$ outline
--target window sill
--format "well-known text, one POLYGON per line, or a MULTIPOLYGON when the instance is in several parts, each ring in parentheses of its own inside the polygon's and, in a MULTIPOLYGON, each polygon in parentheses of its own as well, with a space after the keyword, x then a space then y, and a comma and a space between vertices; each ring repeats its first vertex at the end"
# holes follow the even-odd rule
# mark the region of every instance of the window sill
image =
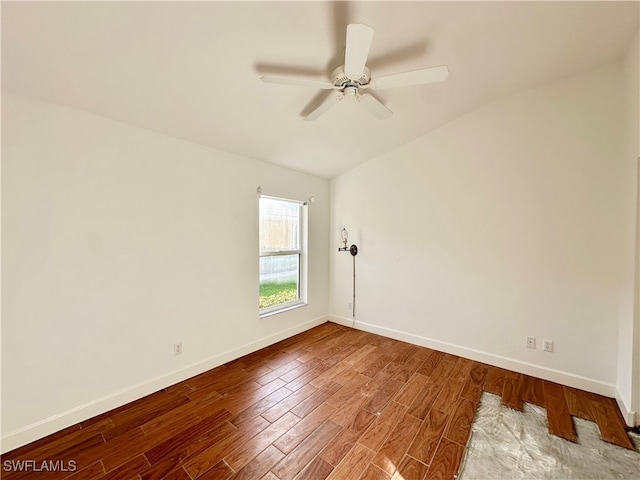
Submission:
POLYGON ((259 318, 264 318, 292 310, 302 307, 306 306, 308 304, 306 303, 301 301, 301 302, 291 305, 291 304, 284 306, 281 308, 271 311, 264 312, 259 314, 259 318))

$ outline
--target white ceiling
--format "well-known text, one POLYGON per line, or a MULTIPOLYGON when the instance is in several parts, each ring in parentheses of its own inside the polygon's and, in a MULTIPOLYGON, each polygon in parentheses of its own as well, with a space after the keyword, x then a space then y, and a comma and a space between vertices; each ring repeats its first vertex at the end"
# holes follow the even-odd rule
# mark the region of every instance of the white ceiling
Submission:
POLYGON ((604 65, 624 55, 639 26, 639 2, 138 2, 2 2, 2 89, 80 109, 173 136, 324 177, 331 178, 500 97, 604 65), (381 91, 376 95, 396 114, 387 120, 376 120, 356 104, 343 101, 315 122, 303 122, 301 118, 330 93, 311 88, 264 84, 258 78, 264 73, 327 79, 332 69, 342 64, 346 25, 362 21, 376 29, 368 64, 374 76, 444 64, 449 65, 450 75, 447 82, 381 91))

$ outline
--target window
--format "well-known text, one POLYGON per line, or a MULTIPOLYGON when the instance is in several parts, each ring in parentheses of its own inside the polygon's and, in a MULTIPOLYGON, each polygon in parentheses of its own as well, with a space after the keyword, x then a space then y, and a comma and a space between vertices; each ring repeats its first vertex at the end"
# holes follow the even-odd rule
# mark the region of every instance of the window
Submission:
POLYGON ((299 202, 262 196, 259 201, 259 244, 260 248, 259 269, 260 290, 259 299, 260 316, 267 315, 305 304, 305 269, 304 240, 303 233, 306 233, 306 206, 299 202))

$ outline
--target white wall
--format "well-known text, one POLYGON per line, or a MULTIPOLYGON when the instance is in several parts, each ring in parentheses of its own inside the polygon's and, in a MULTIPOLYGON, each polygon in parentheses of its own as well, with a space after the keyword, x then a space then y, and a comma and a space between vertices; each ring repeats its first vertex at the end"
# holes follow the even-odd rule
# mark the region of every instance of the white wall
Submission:
MULTIPOLYGON (((631 287, 634 250, 631 238, 635 225, 635 183, 635 164, 624 159, 622 141, 624 127, 622 62, 502 99, 466 115, 331 181, 332 240, 337 248, 342 227, 346 227, 360 250, 357 260, 357 325, 370 330, 613 396, 616 392, 618 331, 621 295, 631 287), (541 350, 543 338, 555 341, 555 353, 546 353, 541 350), (524 348, 527 334, 538 338, 538 350, 524 348)), ((346 323, 350 320, 351 261, 335 251, 331 255, 331 312, 346 323)), ((627 317, 634 297, 627 295, 627 317)))
POLYGON ((74 110, 4 93, 2 99, 2 223, 3 245, 2 283, 2 431, 4 451, 168 385, 325 321, 328 308, 328 268, 329 181, 190 143, 74 110), (259 320, 258 315, 258 230, 256 187, 261 186, 264 194, 304 200, 314 195, 316 202, 310 205, 308 306, 259 320), (173 357, 172 344, 183 341, 184 354, 173 357))

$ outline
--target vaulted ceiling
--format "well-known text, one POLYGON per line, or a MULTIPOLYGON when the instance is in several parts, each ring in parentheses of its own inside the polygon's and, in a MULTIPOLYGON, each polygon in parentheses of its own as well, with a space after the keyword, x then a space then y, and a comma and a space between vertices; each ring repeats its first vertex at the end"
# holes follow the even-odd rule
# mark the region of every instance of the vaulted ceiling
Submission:
POLYGON ((93 113, 172 136, 328 178, 337 175, 498 98, 604 65, 623 56, 638 29, 639 2, 68 2, 2 2, 2 89, 93 113), (375 28, 368 64, 374 76, 445 64, 451 72, 446 82, 380 91, 376 96, 396 114, 385 120, 376 120, 357 104, 343 101, 313 123, 301 120, 331 92, 305 87, 265 84, 259 80, 264 73, 324 80, 343 62, 346 26, 360 21, 375 28))

